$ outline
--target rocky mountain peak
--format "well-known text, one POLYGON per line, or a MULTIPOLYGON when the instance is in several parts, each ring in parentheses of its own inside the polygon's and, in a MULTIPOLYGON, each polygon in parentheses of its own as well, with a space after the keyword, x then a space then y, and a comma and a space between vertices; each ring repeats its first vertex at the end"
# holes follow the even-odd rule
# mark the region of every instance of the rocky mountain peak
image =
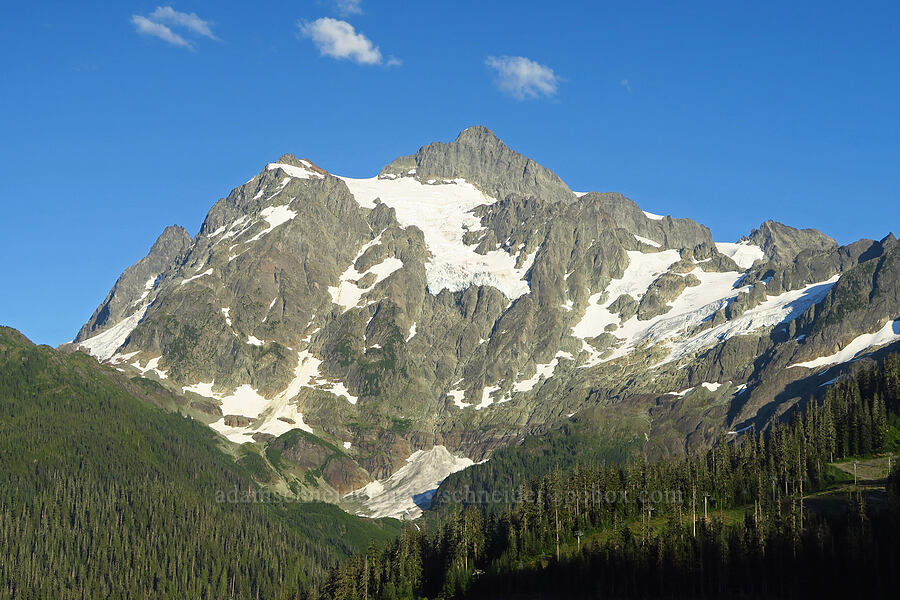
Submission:
POLYGON ((503 143, 497 135, 490 129, 482 125, 475 125, 467 128, 459 133, 454 143, 458 144, 467 145, 476 148, 485 149, 490 147, 503 145, 503 143))
POLYGON ((286 153, 273 162, 279 164, 286 164, 299 167, 303 167, 303 163, 291 153, 286 153))
POLYGON ((834 250, 839 246, 833 239, 815 229, 798 229, 769 219, 752 231, 746 239, 762 248, 767 259, 776 262, 791 262, 802 250, 811 250, 815 252, 822 252, 834 250))
POLYGON ((148 253, 148 257, 159 256, 165 258, 174 258, 173 251, 180 252, 189 246, 191 242, 191 237, 187 230, 182 226, 173 224, 165 228, 153 245, 148 253))
POLYGON ((411 176, 424 183, 454 180, 461 178, 474 185, 493 198, 504 199, 510 194, 538 198, 552 203, 574 201, 575 195, 555 173, 509 148, 488 128, 481 126, 472 126, 461 132, 453 142, 448 143, 436 142, 420 148, 415 154, 399 157, 381 171, 378 177, 389 178, 411 176))
POLYGON ((191 245, 192 238, 182 226, 172 225, 165 228, 155 242, 146 256, 125 270, 118 279, 106 298, 95 311, 91 318, 80 330, 74 341, 78 342, 103 330, 108 326, 113 325, 140 308, 140 303, 148 296, 155 285, 158 277, 168 269, 191 245))
POLYGON ((710 229, 690 219, 677 219, 670 217, 664 217, 643 211, 634 201, 621 194, 592 192, 582 196, 582 202, 596 202, 604 212, 612 216, 617 225, 633 235, 649 241, 650 245, 674 249, 693 248, 699 245, 712 246, 713 242, 710 229))

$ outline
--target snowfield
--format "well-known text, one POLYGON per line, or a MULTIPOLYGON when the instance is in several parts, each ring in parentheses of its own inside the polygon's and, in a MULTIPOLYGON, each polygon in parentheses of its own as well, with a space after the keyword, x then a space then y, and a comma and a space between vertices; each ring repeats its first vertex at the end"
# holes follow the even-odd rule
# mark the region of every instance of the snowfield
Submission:
MULTIPOLYGON (((680 359, 702 349, 741 334, 796 318, 810 306, 821 301, 837 280, 837 276, 822 282, 766 299, 763 303, 736 318, 686 339, 678 339, 686 332, 698 326, 728 304, 742 291, 747 291, 750 287, 738 287, 743 275, 737 272, 705 272, 699 267, 690 272, 701 281, 700 285, 686 288, 677 299, 669 304, 670 310, 666 313, 648 320, 638 320, 637 315, 622 323, 618 314, 610 312, 608 308, 620 295, 627 294, 639 301, 647 291, 653 280, 679 260, 679 253, 674 250, 655 253, 628 252, 629 263, 622 277, 611 281, 604 293, 608 294, 603 304, 597 304, 604 292, 593 294, 589 299, 589 305, 580 321, 572 328, 573 336, 583 340, 582 348, 590 358, 580 366, 585 368, 625 356, 643 344, 666 343, 670 351, 669 355, 660 365, 680 359), (604 355, 593 348, 586 340, 602 334, 610 323, 618 326, 612 333, 619 341, 619 345, 604 355)), ((756 256, 756 246, 737 244, 740 248, 731 253, 746 264, 749 259, 747 255, 756 256)))
POLYGON ((527 392, 533 390, 541 379, 548 379, 552 377, 558 364, 559 359, 555 357, 549 364, 536 364, 536 373, 531 377, 525 380, 517 382, 513 385, 513 389, 517 392, 527 392))
POLYGON ((677 360, 735 336, 751 332, 762 328, 776 325, 796 319, 811 306, 821 301, 840 277, 836 275, 828 280, 768 298, 758 306, 745 312, 736 318, 706 330, 686 340, 674 341, 669 344, 670 354, 661 364, 677 360))
POLYGON ((465 391, 460 389, 455 389, 447 392, 447 394, 451 399, 454 405, 461 409, 472 406, 464 401, 465 395, 465 391))
POLYGON ((214 380, 208 383, 200 382, 190 386, 183 386, 182 390, 186 392, 192 392, 208 398, 219 400, 223 415, 236 415, 254 419, 267 407, 269 401, 248 384, 239 385, 231 394, 213 393, 214 380))
POLYGON ((651 283, 660 275, 668 270, 670 266, 679 260, 680 256, 678 250, 667 250, 662 252, 644 254, 637 251, 627 251, 629 262, 621 279, 611 280, 606 289, 590 296, 588 302, 588 307, 580 321, 572 328, 574 336, 582 339, 594 337, 603 333, 607 324, 619 322, 619 315, 608 310, 609 306, 623 294, 628 295, 639 301, 647 291, 651 283), (602 304, 597 303, 604 293, 608 294, 606 301, 602 304))
POLYGON ((359 204, 367 208, 374 208, 376 198, 396 211, 397 220, 405 227, 416 226, 423 231, 426 243, 433 256, 426 265, 428 291, 435 295, 445 288, 455 293, 474 285, 487 285, 497 288, 511 301, 531 291, 528 282, 523 279, 533 263, 534 254, 525 258, 521 267, 516 269, 517 254, 510 254, 502 250, 493 250, 484 255, 477 254, 474 250, 476 246, 468 246, 463 243, 464 232, 482 230, 480 220, 472 212, 477 206, 493 204, 496 200, 485 195, 463 179, 436 185, 423 184, 412 178, 356 179, 342 177, 359 204))
POLYGON ((140 309, 108 329, 96 335, 79 342, 78 347, 83 348, 102 362, 110 359, 125 342, 130 334, 143 318, 149 305, 145 305, 140 309))
POLYGON ((357 515, 376 518, 387 517, 402 519, 414 519, 422 515, 422 510, 430 507, 431 499, 439 484, 449 475, 475 464, 471 459, 452 455, 445 446, 439 445, 426 451, 422 450, 417 451, 407 458, 406 464, 386 479, 372 482, 365 486, 346 495, 343 499, 362 506, 356 510, 357 515))
POLYGON ((738 266, 744 269, 748 269, 753 265, 756 260, 760 260, 764 258, 764 252, 760 247, 749 242, 745 241, 736 243, 718 242, 715 243, 717 250, 721 253, 733 259, 738 266))

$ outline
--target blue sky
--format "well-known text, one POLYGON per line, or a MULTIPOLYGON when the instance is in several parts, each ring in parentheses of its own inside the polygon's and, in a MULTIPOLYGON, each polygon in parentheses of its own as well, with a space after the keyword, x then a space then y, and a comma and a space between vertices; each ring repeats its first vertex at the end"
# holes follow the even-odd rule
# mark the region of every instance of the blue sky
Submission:
POLYGON ((144 255, 164 226, 177 222, 195 235, 210 205, 286 151, 308 158, 336 174, 370 177, 391 159, 435 140, 448 141, 469 124, 485 124, 515 149, 554 170, 575 190, 621 191, 650 211, 694 218, 710 227, 716 240, 735 240, 767 218, 822 230, 844 244, 861 237, 879 238, 898 228, 900 189, 900 6, 894 2, 551 2, 377 2, 373 0, 316 0, 271 2, 54 2, 8 4, 0 29, 0 140, 0 189, 5 223, 0 241, 0 322, 20 329, 35 341, 55 345, 71 339, 124 268, 144 255))

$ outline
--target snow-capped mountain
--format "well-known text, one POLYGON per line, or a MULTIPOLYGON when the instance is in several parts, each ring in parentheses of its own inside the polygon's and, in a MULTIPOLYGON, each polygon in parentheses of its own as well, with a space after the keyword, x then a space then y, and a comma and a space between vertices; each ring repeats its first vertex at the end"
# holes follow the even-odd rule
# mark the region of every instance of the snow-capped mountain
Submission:
POLYGON ((195 238, 179 228, 167 228, 148 255, 124 273, 73 343, 116 368, 156 380, 185 397, 184 410, 233 441, 267 449, 275 488, 302 496, 329 488, 368 514, 415 513, 410 503, 386 506, 375 491, 399 489, 410 498, 426 491, 452 470, 488 458, 494 449, 590 412, 599 436, 615 437, 655 455, 707 445, 719 435, 765 421, 810 393, 857 357, 900 339, 900 248, 893 237, 841 246, 821 233, 767 221, 741 240, 716 243, 707 228, 691 220, 647 213, 620 193, 573 193, 557 175, 509 149, 486 128, 472 126, 451 143, 434 143, 389 164, 375 178, 355 180, 326 172, 310 161, 284 155, 213 206, 195 238), (420 464, 429 464, 426 475, 413 477, 420 464))

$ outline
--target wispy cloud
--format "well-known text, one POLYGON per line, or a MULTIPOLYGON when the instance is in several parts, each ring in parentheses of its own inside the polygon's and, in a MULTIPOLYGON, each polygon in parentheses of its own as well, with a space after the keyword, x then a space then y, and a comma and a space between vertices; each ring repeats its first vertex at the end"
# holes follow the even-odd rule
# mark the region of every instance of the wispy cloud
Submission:
POLYGON ((218 39, 212 32, 208 21, 201 19, 196 13, 187 13, 176 11, 170 6, 158 6, 149 16, 153 21, 187 29, 199 35, 212 39, 218 39))
POLYGON ((193 46, 186 39, 172 31, 168 26, 155 22, 143 16, 137 15, 132 15, 132 22, 135 26, 139 34, 146 35, 158 38, 173 45, 193 49, 193 46))
POLYGON ((204 37, 212 39, 219 39, 213 34, 208 21, 202 19, 194 13, 187 13, 176 11, 170 6, 158 6, 153 12, 145 16, 136 14, 132 16, 131 20, 139 34, 155 37, 175 46, 194 49, 193 43, 179 33, 173 32, 173 27, 204 37))
POLYGON ((340 14, 344 15, 363 14, 362 5, 362 0, 333 0, 336 9, 340 14))
POLYGON ((625 79, 621 80, 620 85, 630 93, 632 93, 632 88, 629 80, 628 79, 625 79))
POLYGON ((519 100, 553 96, 557 93, 560 79, 551 68, 525 57, 517 56, 488 56, 485 61, 486 65, 496 72, 495 82, 499 89, 519 100))
POLYGON ((350 60, 359 64, 372 65, 384 64, 391 66, 401 64, 400 60, 395 57, 388 57, 387 62, 378 47, 362 33, 358 33, 350 23, 337 19, 325 17, 311 22, 302 22, 298 24, 302 35, 312 40, 322 55, 342 60, 350 60))

